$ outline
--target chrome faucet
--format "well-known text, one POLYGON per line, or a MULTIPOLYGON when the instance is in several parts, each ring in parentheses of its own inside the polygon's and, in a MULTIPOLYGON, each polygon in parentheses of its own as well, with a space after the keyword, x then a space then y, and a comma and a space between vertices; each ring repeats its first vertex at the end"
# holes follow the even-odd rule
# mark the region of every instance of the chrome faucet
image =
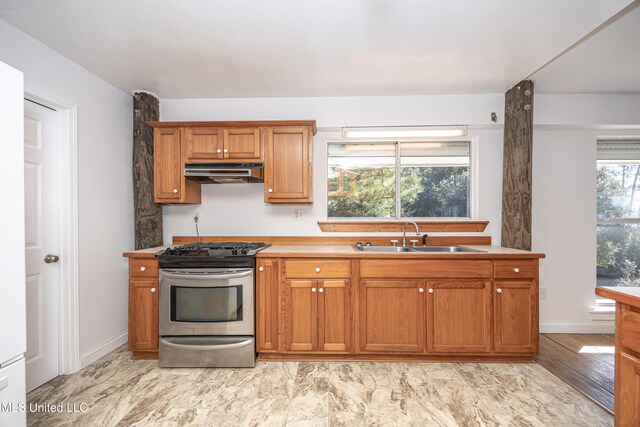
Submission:
POLYGON ((416 222, 411 221, 407 221, 404 225, 403 229, 403 233, 402 246, 405 247, 406 247, 406 231, 407 227, 410 223, 414 225, 416 230, 416 235, 420 235, 419 229, 417 224, 416 223, 416 222))

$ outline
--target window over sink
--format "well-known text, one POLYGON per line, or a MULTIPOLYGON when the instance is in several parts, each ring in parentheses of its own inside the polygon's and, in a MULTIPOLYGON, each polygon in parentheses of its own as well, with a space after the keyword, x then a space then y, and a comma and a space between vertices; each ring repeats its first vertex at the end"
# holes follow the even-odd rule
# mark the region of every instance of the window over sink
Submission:
POLYGON ((471 202, 471 142, 462 140, 454 141, 440 141, 338 142, 328 142, 328 164, 327 217, 334 219, 403 219, 407 218, 424 219, 444 218, 469 219, 471 202))

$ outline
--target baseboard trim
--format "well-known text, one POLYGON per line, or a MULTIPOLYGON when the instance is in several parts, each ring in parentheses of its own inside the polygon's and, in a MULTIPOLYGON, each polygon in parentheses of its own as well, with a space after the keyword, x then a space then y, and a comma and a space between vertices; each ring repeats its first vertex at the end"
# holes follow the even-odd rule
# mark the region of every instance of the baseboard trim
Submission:
POLYGON ((614 334, 614 322, 600 321, 596 323, 540 323, 540 333, 597 333, 614 334))
POLYGON ((92 351, 86 354, 81 356, 80 365, 81 369, 89 365, 122 345, 127 343, 128 339, 128 332, 121 333, 122 334, 92 351))

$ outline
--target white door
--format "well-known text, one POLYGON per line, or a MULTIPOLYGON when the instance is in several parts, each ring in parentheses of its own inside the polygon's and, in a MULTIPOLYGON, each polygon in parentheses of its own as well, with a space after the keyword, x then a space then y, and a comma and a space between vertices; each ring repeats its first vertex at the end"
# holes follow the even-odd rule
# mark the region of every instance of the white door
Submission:
POLYGON ((26 294, 27 324, 26 387, 28 392, 59 375, 59 309, 60 263, 54 259, 59 255, 59 172, 59 116, 57 112, 25 99, 24 133, 25 161, 24 168, 25 186, 26 294))

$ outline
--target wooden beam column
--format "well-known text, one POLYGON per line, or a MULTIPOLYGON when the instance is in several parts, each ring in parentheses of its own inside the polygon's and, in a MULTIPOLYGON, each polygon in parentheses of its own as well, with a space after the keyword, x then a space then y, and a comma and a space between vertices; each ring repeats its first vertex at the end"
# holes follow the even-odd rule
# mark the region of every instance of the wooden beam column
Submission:
POLYGON ((134 102, 133 109, 133 177, 135 232, 135 250, 163 245, 162 218, 162 207, 154 203, 153 192, 154 188, 153 161, 153 129, 146 125, 147 122, 159 120, 159 100, 154 95, 143 92, 134 92, 133 97, 134 102))
POLYGON ((505 101, 504 146, 503 169, 502 222, 502 247, 526 250, 531 250, 531 209, 532 165, 533 101, 534 85, 532 81, 526 80, 521 82, 506 92, 505 101))

